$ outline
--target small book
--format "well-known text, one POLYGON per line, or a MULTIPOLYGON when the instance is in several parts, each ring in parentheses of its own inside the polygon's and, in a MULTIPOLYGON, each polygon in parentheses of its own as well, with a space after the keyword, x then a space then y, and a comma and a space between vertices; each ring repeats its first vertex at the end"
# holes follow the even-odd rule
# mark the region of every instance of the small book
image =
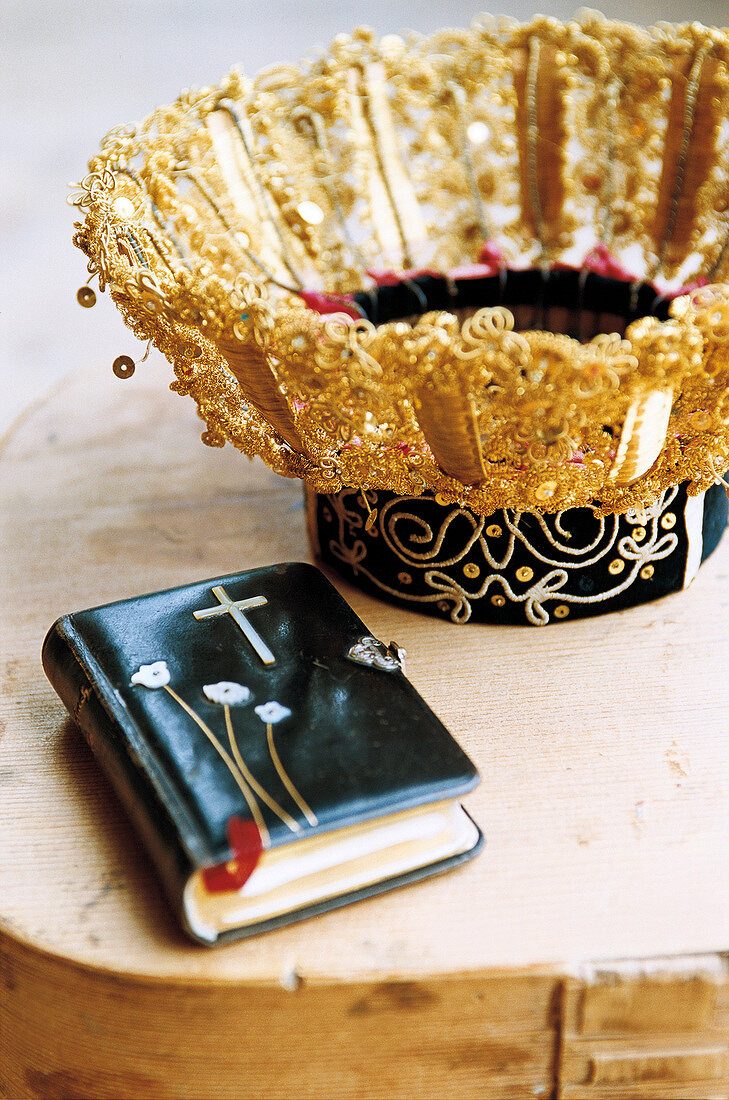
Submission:
POLYGON ((313 915, 455 866, 476 854, 484 839, 458 800, 478 782, 476 768, 405 677, 399 647, 378 642, 319 570, 305 563, 288 563, 209 580, 68 615, 55 622, 43 644, 43 664, 48 678, 81 729, 132 818, 159 871, 167 893, 188 932, 203 944, 240 937, 313 915))

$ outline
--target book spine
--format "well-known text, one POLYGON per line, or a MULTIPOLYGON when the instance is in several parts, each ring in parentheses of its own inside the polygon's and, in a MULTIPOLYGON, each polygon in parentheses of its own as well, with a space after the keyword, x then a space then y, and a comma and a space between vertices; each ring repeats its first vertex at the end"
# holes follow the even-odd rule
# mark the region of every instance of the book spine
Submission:
POLYGON ((44 671, 72 717, 80 728, 96 759, 117 794, 159 873, 170 903, 184 922, 182 899, 185 885, 195 867, 180 840, 180 822, 175 820, 167 797, 153 780, 148 767, 131 741, 127 729, 131 719, 95 665, 91 655, 68 616, 54 624, 45 639, 41 655, 44 671))

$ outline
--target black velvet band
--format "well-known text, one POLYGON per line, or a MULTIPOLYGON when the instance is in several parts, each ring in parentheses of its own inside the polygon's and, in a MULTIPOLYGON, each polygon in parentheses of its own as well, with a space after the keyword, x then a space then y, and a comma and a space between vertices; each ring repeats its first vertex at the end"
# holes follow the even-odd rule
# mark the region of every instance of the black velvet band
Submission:
POLYGON ((450 620, 541 625, 561 619, 586 617, 639 604, 684 588, 720 540, 727 521, 727 495, 720 484, 698 497, 688 497, 684 484, 667 490, 658 504, 643 517, 635 513, 599 518, 587 507, 544 516, 503 510, 484 518, 456 505, 440 505, 431 494, 414 499, 387 492, 367 491, 368 508, 359 490, 346 489, 334 494, 309 494, 309 529, 316 554, 352 582, 375 595, 416 610, 450 620))
POLYGON ((372 323, 378 324, 431 311, 504 306, 512 309, 522 306, 532 307, 537 314, 552 308, 561 308, 578 313, 610 314, 623 318, 626 325, 643 316, 652 316, 666 321, 672 298, 661 296, 651 283, 626 281, 602 276, 585 270, 561 269, 542 269, 513 270, 505 268, 494 276, 464 279, 449 279, 432 275, 421 275, 389 285, 383 285, 370 292, 359 292, 354 295, 354 303, 372 323))

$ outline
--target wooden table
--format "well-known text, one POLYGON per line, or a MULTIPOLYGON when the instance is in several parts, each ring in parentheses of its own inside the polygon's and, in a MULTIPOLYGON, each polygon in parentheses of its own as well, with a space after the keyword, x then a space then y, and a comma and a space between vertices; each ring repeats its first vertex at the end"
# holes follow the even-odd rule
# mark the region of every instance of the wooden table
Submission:
POLYGON ((407 647, 409 676, 480 767, 482 782, 466 803, 488 838, 479 859, 445 876, 235 945, 208 951, 184 941, 171 918, 140 846, 87 748, 42 674, 38 653, 45 631, 59 614, 82 607, 266 563, 308 558, 301 489, 233 452, 202 448, 192 405, 165 391, 166 366, 142 366, 130 383, 88 373, 63 382, 14 425, 0 458, 2 684, 0 696, 0 1094, 8 1097, 580 1097, 729 1097, 729 980, 723 952, 729 945, 729 538, 701 571, 691 590, 620 614, 540 628, 447 625, 379 602, 332 578, 375 634, 407 647))

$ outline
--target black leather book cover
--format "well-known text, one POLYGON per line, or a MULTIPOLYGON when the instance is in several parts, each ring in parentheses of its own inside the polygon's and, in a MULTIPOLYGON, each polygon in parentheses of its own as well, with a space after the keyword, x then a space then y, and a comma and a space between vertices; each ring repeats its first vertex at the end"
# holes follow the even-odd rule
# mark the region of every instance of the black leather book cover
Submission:
MULTIPOLYGON (((72 614, 59 620, 50 630, 43 647, 44 669, 125 803, 162 875, 168 894, 179 911, 183 887, 195 869, 221 867, 237 856, 230 823, 253 822, 268 848, 439 800, 458 798, 479 781, 472 763, 405 677, 396 650, 377 641, 320 571, 304 563, 289 563, 213 579, 72 614)), ((313 913, 397 884, 395 880, 311 907, 313 913)), ((468 858, 469 852, 397 879, 404 882, 468 858)), ((272 919, 255 931, 282 923, 272 919)))

